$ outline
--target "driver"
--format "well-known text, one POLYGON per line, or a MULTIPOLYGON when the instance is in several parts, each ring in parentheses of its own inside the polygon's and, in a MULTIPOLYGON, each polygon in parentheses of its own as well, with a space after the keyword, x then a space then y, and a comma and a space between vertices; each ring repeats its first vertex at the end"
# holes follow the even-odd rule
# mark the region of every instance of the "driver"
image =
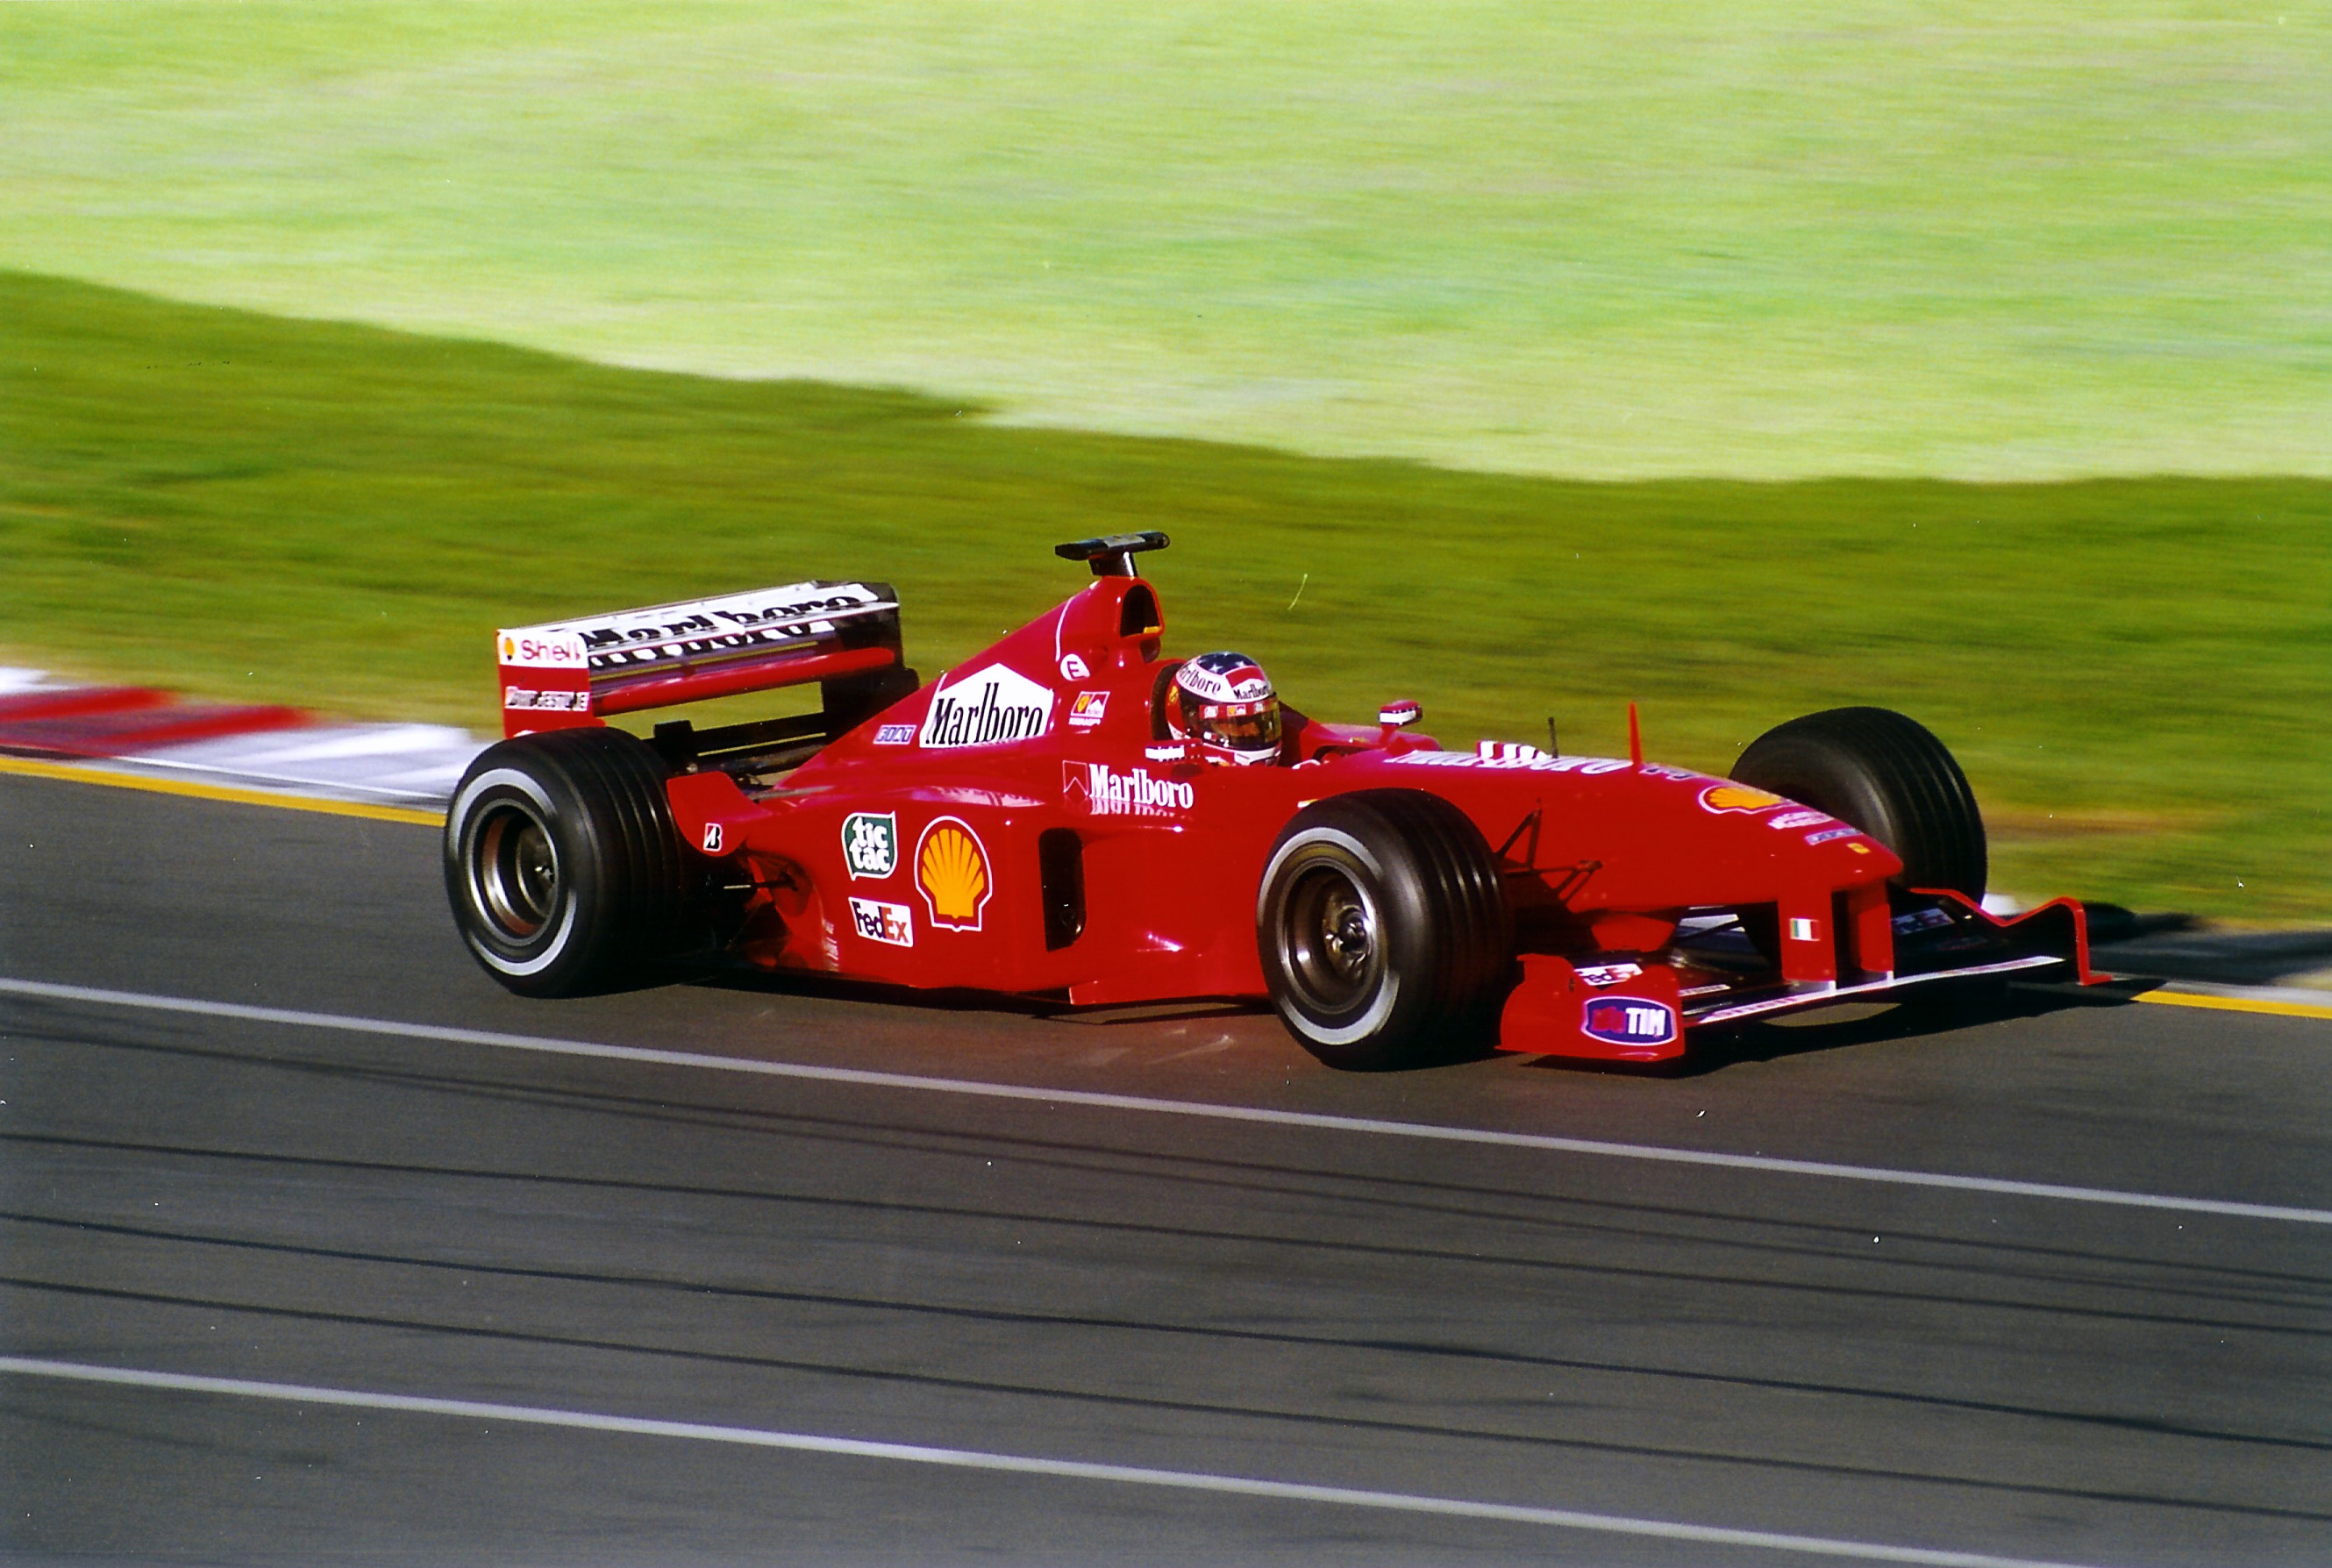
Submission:
POLYGON ((1171 737, 1199 744, 1205 761, 1219 765, 1274 764, 1281 759, 1282 712, 1271 681, 1257 663, 1243 654, 1218 650, 1190 658, 1179 667, 1166 693, 1163 716, 1171 737))

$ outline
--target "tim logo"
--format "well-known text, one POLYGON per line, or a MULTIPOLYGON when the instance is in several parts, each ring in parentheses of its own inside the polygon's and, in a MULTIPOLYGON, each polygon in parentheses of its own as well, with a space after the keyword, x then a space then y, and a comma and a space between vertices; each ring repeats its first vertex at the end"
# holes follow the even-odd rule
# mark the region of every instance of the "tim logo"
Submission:
POLYGON ((1612 1044, 1634 1047, 1658 1046, 1669 1043, 1677 1037, 1677 1023, 1675 1009, 1662 1001, 1625 997, 1607 997, 1591 999, 1586 1007, 1583 1029, 1590 1037, 1612 1044))

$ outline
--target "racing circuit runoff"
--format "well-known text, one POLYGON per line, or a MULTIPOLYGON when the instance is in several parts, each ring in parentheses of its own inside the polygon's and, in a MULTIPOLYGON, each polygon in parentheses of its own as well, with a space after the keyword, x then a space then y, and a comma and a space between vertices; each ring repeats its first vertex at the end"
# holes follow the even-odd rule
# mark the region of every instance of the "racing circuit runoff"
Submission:
MULTIPOLYGON (((945 677, 934 692, 895 672, 895 604, 875 584, 818 585, 821 607, 750 622, 705 616, 737 655, 590 662, 621 616, 551 629, 504 690, 535 693, 488 760, 537 810, 421 826, 0 774, 1 1547, 22 1562, 952 1563, 2268 1563, 2318 1562, 2331 1534, 2331 1108, 2320 1020, 2122 1004, 2127 988, 2087 986, 2078 909, 2001 925, 1894 819, 1743 765, 1733 779, 1422 741, 1396 703, 1371 727, 1286 717, 1281 765, 1214 770, 1112 724, 1152 717, 1163 617, 1129 616, 1131 570, 1080 589, 1130 663, 1056 612, 945 677), (1502 899, 1505 993, 1460 1050, 1430 1028, 1339 1045, 1275 963, 1270 866, 1324 807, 1390 789, 1437 803, 1333 815, 1335 876, 1366 922, 1349 975, 1410 978, 1400 921, 1483 937, 1483 888, 1502 899), (820 713, 741 734, 666 728, 626 751, 593 721, 626 703, 822 658, 820 713), (497 894, 623 944, 481 953, 470 845, 492 832, 512 874, 540 862, 556 863, 497 894), (1676 897, 1630 847, 1663 823, 1709 823, 1707 846, 1774 845, 1775 873, 1676 897), (1672 1009, 1685 1048, 1641 1066, 1593 1031, 1599 999, 1672 1009), (1288 803, 1244 856, 1193 851, 1219 788, 1288 803), (1209 929, 1126 913, 1151 877, 1244 878, 1236 901, 1159 907, 1209 929), (1554 818, 1603 802, 1644 816, 1596 851, 1554 818), (1167 942, 1214 946, 1240 985, 1191 985, 1167 942), (607 817, 664 824, 662 858, 605 828, 607 817), (1536 851, 1493 816, 1544 798, 1536 851), (1820 951, 1793 957, 1792 921, 1821 919, 1820 951), (1602 863, 1576 884, 1545 875, 1567 855, 1602 863)), ((1933 785, 1942 768, 1884 720, 1825 721, 1792 756, 1887 758, 1933 785)))

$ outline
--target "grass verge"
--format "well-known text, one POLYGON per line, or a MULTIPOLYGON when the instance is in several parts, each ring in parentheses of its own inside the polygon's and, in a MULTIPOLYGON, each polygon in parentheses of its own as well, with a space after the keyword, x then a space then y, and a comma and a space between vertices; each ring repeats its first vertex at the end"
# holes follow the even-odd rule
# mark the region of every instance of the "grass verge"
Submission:
POLYGON ((1639 700, 1652 754, 1718 771, 1762 729, 1802 711, 1856 701, 1901 708, 1933 726, 1962 758, 1999 827, 1994 884, 2269 922, 2332 915, 2332 483, 2310 479, 2136 479, 2007 486, 1903 481, 1568 483, 1208 444, 991 425, 944 400, 808 382, 741 382, 607 368, 517 349, 189 306, 41 276, 0 272, 0 644, 18 661, 365 714, 492 723, 489 635, 495 626, 812 576, 888 578, 903 590, 912 655, 929 675, 1076 586, 1049 545, 1091 532, 1163 527, 1177 543, 1154 567, 1180 649, 1232 644, 1265 658, 1296 703, 1331 717, 1363 714, 1387 695, 1419 695, 1442 739, 1540 738, 1551 715, 1572 750, 1622 746, 1624 703, 1639 700))
POLYGON ((2227 0, 2036 5, 2029 0, 1657 0, 1118 4, 1104 0, 51 0, 0 6, 0 264, 287 315, 349 319, 664 368, 910 386, 991 400, 1017 421, 1577 477, 1878 475, 2033 480, 2155 472, 2331 474, 2332 10, 2227 0))

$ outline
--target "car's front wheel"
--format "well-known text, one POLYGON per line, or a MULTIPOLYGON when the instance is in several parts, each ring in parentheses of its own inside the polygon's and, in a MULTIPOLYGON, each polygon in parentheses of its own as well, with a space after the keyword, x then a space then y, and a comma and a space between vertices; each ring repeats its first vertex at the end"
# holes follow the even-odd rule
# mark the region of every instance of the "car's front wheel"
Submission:
POLYGON ((559 997, 601 990, 642 977, 673 951, 685 922, 694 874, 671 817, 663 761, 642 741, 622 731, 593 728, 540 732, 500 742, 477 757, 456 791, 445 825, 444 878, 456 925, 473 957, 503 986, 522 995, 559 997))
POLYGON ((1299 810, 1280 835, 1261 877, 1257 914, 1259 952, 1272 1000, 1290 1028, 1314 1054, 1333 1066, 1354 1069, 1411 1066, 1477 1043, 1485 1032, 1512 965, 1512 925, 1494 857, 1472 823, 1449 802, 1410 790, 1382 790, 1333 797, 1299 810))
POLYGON ((1732 778, 1830 814, 1881 841, 1905 863, 1899 882, 1907 887, 1949 889, 1978 901, 1983 896, 1988 875, 1986 835, 1975 798, 1960 767, 1941 741, 1921 724, 1898 712, 1872 706, 1827 710, 1789 721, 1754 741, 1735 764, 1732 778))

